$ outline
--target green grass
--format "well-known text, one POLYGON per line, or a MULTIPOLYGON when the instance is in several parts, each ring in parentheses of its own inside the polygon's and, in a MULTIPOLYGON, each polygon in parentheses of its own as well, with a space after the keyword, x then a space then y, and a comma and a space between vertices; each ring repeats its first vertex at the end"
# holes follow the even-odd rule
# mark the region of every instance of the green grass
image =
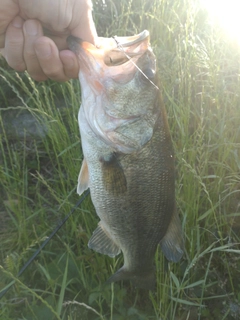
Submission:
POLYGON ((167 263, 160 250, 156 254, 157 291, 150 293, 135 289, 128 283, 102 287, 103 282, 122 264, 122 257, 112 259, 88 250, 87 242, 98 221, 89 197, 83 203, 20 278, 16 279, 17 274, 23 265, 36 250, 62 218, 69 212, 78 199, 76 192, 76 183, 82 159, 77 117, 80 101, 78 81, 59 84, 53 82, 35 83, 25 74, 18 74, 10 70, 2 63, 0 74, 0 216, 0 290, 13 280, 17 281, 0 302, 0 318, 5 320, 20 319, 57 319, 70 320, 79 319, 130 320, 139 319, 184 320, 239 319, 240 313, 240 245, 240 106, 240 46, 226 38, 220 28, 209 23, 206 12, 193 0, 125 1, 110 1, 105 9, 96 0, 94 13, 99 33, 103 36, 130 35, 146 29, 150 31, 153 49, 157 57, 163 93, 175 150, 177 180, 176 184, 177 202, 185 236, 186 252, 179 264, 167 263), (21 113, 28 112, 43 129, 41 139, 25 131, 17 136, 16 127, 6 125, 6 115, 13 111, 12 118, 21 119, 21 113))

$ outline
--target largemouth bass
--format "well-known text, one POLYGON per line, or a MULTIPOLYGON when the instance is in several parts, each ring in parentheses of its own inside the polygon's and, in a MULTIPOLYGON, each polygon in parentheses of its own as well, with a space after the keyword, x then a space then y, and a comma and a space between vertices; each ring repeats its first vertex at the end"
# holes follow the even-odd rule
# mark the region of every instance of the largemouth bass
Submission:
POLYGON ((153 290, 155 282, 154 257, 159 243, 163 252, 168 260, 176 262, 182 257, 184 248, 181 226, 175 204, 175 195, 174 160, 172 143, 169 131, 165 109, 159 88, 159 84, 156 72, 156 60, 149 43, 149 31, 144 31, 138 35, 131 37, 105 38, 99 48, 72 36, 68 38, 68 44, 71 50, 79 56, 80 70, 79 75, 82 97, 82 103, 79 113, 79 124, 84 158, 79 176, 77 192, 80 194, 89 187, 93 203, 100 221, 89 242, 88 247, 98 252, 114 257, 122 252, 124 257, 124 266, 108 279, 107 283, 128 279, 132 281, 135 286, 153 290))

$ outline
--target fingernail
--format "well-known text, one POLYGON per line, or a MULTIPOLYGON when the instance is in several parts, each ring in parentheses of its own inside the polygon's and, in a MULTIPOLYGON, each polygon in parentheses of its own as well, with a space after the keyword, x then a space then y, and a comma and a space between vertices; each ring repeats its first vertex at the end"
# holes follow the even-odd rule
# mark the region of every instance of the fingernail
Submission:
POLYGON ((28 35, 37 35, 38 31, 38 26, 37 26, 35 21, 29 20, 24 23, 24 28, 26 31, 28 35))
POLYGON ((51 48, 49 44, 36 44, 35 48, 36 50, 37 55, 43 57, 50 56, 52 52, 51 48))
POLYGON ((23 22, 23 20, 18 16, 14 18, 12 22, 12 25, 17 28, 22 28, 23 22))

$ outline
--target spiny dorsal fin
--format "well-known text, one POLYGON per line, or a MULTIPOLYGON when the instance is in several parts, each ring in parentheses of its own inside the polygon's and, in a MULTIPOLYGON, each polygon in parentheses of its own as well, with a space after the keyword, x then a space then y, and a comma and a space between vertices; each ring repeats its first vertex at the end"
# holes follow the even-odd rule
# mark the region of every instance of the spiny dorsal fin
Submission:
POLYGON ((88 190, 89 180, 89 176, 88 167, 87 163, 85 159, 83 159, 82 166, 79 174, 78 181, 77 192, 80 196, 87 188, 88 190))
POLYGON ((176 210, 173 214, 172 219, 169 225, 167 232, 164 237, 160 242, 161 248, 165 256, 169 261, 178 262, 181 258, 183 256, 184 250, 184 244, 181 225, 179 217, 176 210))
POLYGON ((106 156, 101 158, 100 161, 102 165, 102 168, 104 185, 107 191, 114 195, 120 195, 126 192, 127 190, 127 183, 125 175, 123 170, 117 158, 117 154, 113 153, 107 157, 106 156))
POLYGON ((89 239, 88 247, 102 254, 109 255, 110 257, 114 257, 120 253, 121 251, 120 249, 114 242, 110 237, 110 236, 106 231, 102 225, 100 221, 98 226, 93 233, 93 234, 90 240, 89 239))

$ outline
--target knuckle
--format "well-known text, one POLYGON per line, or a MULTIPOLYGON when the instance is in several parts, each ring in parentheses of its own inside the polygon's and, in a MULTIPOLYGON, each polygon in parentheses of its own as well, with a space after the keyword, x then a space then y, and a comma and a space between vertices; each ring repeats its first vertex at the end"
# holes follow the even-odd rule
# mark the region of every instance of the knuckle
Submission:
POLYGON ((68 79, 65 75, 61 69, 57 68, 58 69, 50 69, 52 70, 47 69, 43 69, 44 73, 48 76, 47 77, 53 80, 59 81, 62 82, 67 80, 68 79))
POLYGON ((32 77, 31 78, 38 82, 46 81, 48 78, 46 75, 42 74, 30 74, 30 73, 28 74, 32 77))
POLYGON ((26 67, 24 62, 10 61, 12 60, 8 61, 7 59, 7 61, 10 67, 19 72, 22 72, 26 70, 26 67))
POLYGON ((35 52, 30 50, 25 50, 24 55, 25 60, 36 60, 37 58, 35 52))

